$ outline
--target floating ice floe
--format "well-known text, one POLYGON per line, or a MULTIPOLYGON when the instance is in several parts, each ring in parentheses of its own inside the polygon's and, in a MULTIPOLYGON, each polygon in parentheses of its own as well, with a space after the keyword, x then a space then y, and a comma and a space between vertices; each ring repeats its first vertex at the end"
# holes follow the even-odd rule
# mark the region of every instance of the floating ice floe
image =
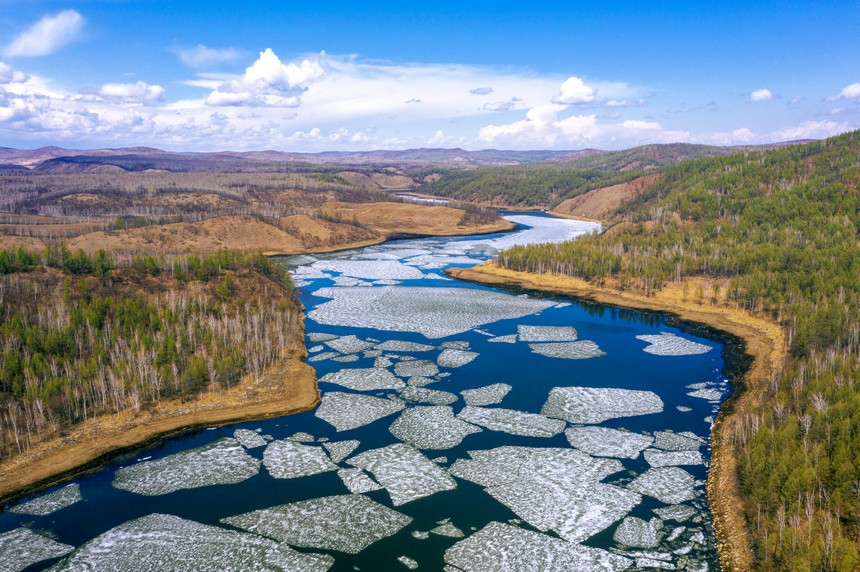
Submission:
POLYGON ((606 457, 637 459, 642 451, 651 445, 655 439, 649 436, 631 432, 602 427, 586 426, 569 428, 565 431, 565 435, 571 445, 591 455, 606 457))
POLYGON ((428 389, 421 387, 408 386, 398 394, 404 399, 411 402, 426 403, 434 405, 449 405, 459 400, 458 396, 452 393, 444 391, 428 389))
POLYGON ((507 572, 520 571, 567 572, 574 570, 581 572, 614 572, 628 569, 634 563, 628 558, 600 549, 583 546, 500 522, 491 522, 481 530, 458 542, 445 552, 445 563, 465 572, 507 572))
POLYGON ((515 435, 533 437, 553 437, 565 430, 566 422, 556 419, 551 419, 541 415, 503 408, 488 408, 465 406, 457 416, 457 417, 467 422, 482 426, 490 430, 503 432, 515 435))
POLYGON ((482 387, 468 390, 464 390, 460 392, 464 399, 467 405, 478 407, 500 403, 513 387, 504 383, 497 383, 482 387))
POLYGON ((601 350, 597 344, 589 340, 580 340, 582 341, 566 342, 532 343, 528 345, 532 352, 547 357, 563 359, 587 359, 605 356, 607 354, 601 350))
POLYGON ((315 345, 315 346, 308 348, 308 353, 316 353, 321 351, 325 349, 325 345, 315 345))
POLYGON ((411 522, 412 518, 387 507, 363 495, 349 494, 312 499, 273 507, 223 519, 224 523, 295 546, 338 551, 356 555, 373 543, 395 534, 411 522))
POLYGON ((462 538, 465 536, 463 532, 453 524, 449 522, 444 522, 435 527, 428 532, 438 535, 453 538, 462 538))
POLYGON ((379 356, 375 358, 374 365, 375 368, 385 368, 392 367, 393 363, 390 357, 384 356, 379 356))
POLYGON ((416 530, 411 533, 412 534, 410 535, 419 540, 425 540, 429 538, 429 532, 425 531, 420 531, 416 530))
POLYGON ((511 335, 497 336, 486 340, 491 343, 507 343, 511 344, 516 343, 518 338, 517 334, 509 334, 511 335))
POLYGON ((337 352, 327 351, 311 356, 306 360, 309 362, 318 362, 337 357, 341 355, 337 352))
POLYGON ((373 281, 373 284, 379 286, 386 286, 397 285, 401 284, 401 281, 397 280, 389 279, 383 279, 381 280, 377 280, 373 281))
POLYGON ((404 409, 404 404, 390 400, 367 395, 338 392, 325 392, 322 397, 321 402, 315 412, 315 416, 331 424, 338 431, 345 431, 366 425, 404 409))
POLYGON ((391 249, 387 249, 376 252, 365 252, 357 256, 357 258, 379 260, 398 260, 423 255, 431 254, 431 251, 425 249, 411 248, 393 248, 391 249))
POLYGON ((332 361, 343 363, 350 363, 358 361, 360 359, 358 355, 354 354, 347 354, 349 355, 344 355, 332 358, 332 361))
POLYGON ((368 288, 323 288, 313 292, 315 296, 330 299, 309 312, 308 317, 318 323, 323 324, 373 328, 386 331, 418 332, 432 339, 441 338, 463 333, 480 326, 504 319, 519 318, 539 312, 551 306, 552 302, 539 299, 517 297, 498 292, 465 288, 406 287, 392 286, 368 288))
POLYGON ((334 334, 315 332, 311 332, 306 334, 311 342, 325 342, 333 340, 339 338, 340 336, 334 334))
POLYGON ((419 566, 417 561, 404 555, 397 557, 397 561, 407 567, 408 569, 413 570, 417 569, 419 566))
POLYGON ((362 340, 353 335, 349 335, 325 342, 325 344, 334 350, 344 354, 351 354, 370 349, 374 347, 374 343, 362 340))
POLYGON ((372 280, 393 279, 391 280, 419 279, 423 276, 419 270, 395 260, 344 260, 322 260, 313 264, 314 268, 324 271, 337 272, 344 276, 372 280))
POLYGON ((652 468, 639 476, 626 486, 631 490, 652 497, 666 504, 675 504, 689 501, 696 497, 694 477, 686 471, 677 467, 662 467, 660 468, 652 468))
POLYGON ((724 395, 724 391, 717 389, 698 389, 694 391, 686 393, 687 395, 693 397, 702 399, 714 402, 718 402, 722 397, 724 395))
POLYGON ((647 353, 662 356, 679 356, 705 354, 714 347, 691 341, 674 334, 664 332, 658 335, 642 335, 636 336, 636 339, 649 343, 650 345, 642 349, 647 353))
POLYGON ((388 491, 394 505, 398 506, 436 493, 456 488, 456 482, 443 470, 411 446, 404 444, 394 444, 385 447, 364 452, 349 460, 349 464, 372 473, 378 483, 388 491))
POLYGON ((690 412, 693 410, 689 407, 683 406, 676 406, 676 409, 680 412, 690 412))
POLYGON ((653 449, 645 450, 644 457, 651 467, 659 467, 685 465, 700 465, 705 463, 699 451, 691 451, 687 450, 681 451, 665 451, 653 449))
POLYGON ((315 441, 315 437, 307 432, 297 432, 292 435, 286 438, 286 440, 294 442, 303 443, 309 443, 315 441))
POLYGON ((398 352, 427 352, 435 349, 435 346, 408 341, 388 340, 376 345, 376 348, 383 351, 398 352))
POLYGON ((337 466, 333 464, 324 450, 318 446, 309 446, 286 440, 281 440, 270 443, 264 452, 263 463, 273 478, 288 479, 302 477, 337 470, 337 466))
POLYGON ((688 505, 675 505, 671 506, 653 509, 652 511, 664 520, 674 520, 680 522, 686 521, 696 513, 696 510, 692 507, 688 505))
POLYGON ((435 375, 439 372, 437 365, 433 362, 428 360, 420 360, 412 359, 405 361, 401 361, 394 365, 395 372, 398 376, 405 377, 429 377, 435 375))
POLYGON ((658 546, 660 542, 661 536, 660 532, 663 527, 663 522, 658 518, 652 518, 648 522, 636 517, 626 517, 615 531, 613 538, 616 542, 627 546, 645 548, 654 548, 658 546))
POLYGON ((295 268, 292 272, 292 275, 300 279, 311 280, 332 278, 331 274, 322 271, 322 270, 311 265, 304 265, 295 268))
POLYGON ((257 432, 246 429, 236 429, 233 434, 233 438, 237 440, 241 445, 247 449, 251 449, 266 445, 267 441, 259 434, 257 432))
POLYGON ((654 445, 658 448, 673 451, 698 451, 704 443, 704 439, 694 434, 688 432, 680 433, 676 433, 668 431, 656 431, 654 434, 655 440, 654 445))
POLYGON ((518 325, 519 340, 525 342, 571 342, 577 340, 577 332, 573 327, 565 326, 540 326, 518 325))
POLYGON ((453 349, 466 351, 470 349, 470 342, 463 340, 448 340, 450 341, 445 341, 440 344, 440 348, 445 349, 453 349))
POLYGON ((440 367, 451 368, 455 368, 463 366, 473 361, 479 354, 472 352, 458 349, 446 348, 440 354, 437 359, 437 363, 440 367))
POLYGON ((260 461, 249 455, 236 439, 224 438, 207 445, 178 453, 156 460, 142 462, 117 470, 114 476, 113 485, 117 488, 148 496, 162 495, 181 490, 220 484, 236 484, 254 476, 259 473, 260 461))
POLYGON ((392 434, 402 441, 407 442, 421 449, 431 449, 438 450, 451 448, 459 445, 466 436, 482 430, 454 416, 452 408, 447 406, 420 406, 407 409, 392 424, 389 429, 392 434))
POLYGON ((20 528, 0 534, 0 571, 7 572, 18 572, 38 562, 63 556, 74 550, 73 546, 60 543, 36 533, 27 528, 20 528))
POLYGON ((542 415, 566 420, 572 423, 601 423, 610 419, 663 412, 663 402, 655 393, 648 391, 607 388, 575 387, 556 387, 551 390, 549 396, 542 409, 542 415))
POLYGON ((334 559, 330 555, 301 553, 273 540, 252 534, 207 525, 164 514, 153 514, 119 525, 83 545, 64 561, 53 569, 59 572, 86 570, 121 570, 125 572, 178 572, 190 570, 197 572, 239 572, 247 570, 280 570, 294 572, 324 572, 333 565, 334 559))
POLYGON ((542 531, 552 530, 569 542, 579 542, 605 529, 628 514, 641 500, 641 495, 598 481, 624 469, 618 460, 594 458, 574 449, 518 447, 506 446, 484 451, 469 451, 470 459, 459 459, 448 469, 452 475, 474 482, 484 487, 488 493, 534 527, 542 531))
MULTIPOLYGON (((439 381, 439 379, 428 377, 418 376, 414 376, 407 379, 407 386, 412 387, 421 388, 433 383, 439 381)), ((438 375, 434 377, 442 377, 438 375)))
POLYGON ((53 492, 41 495, 10 508, 9 511, 13 513, 37 516, 45 516, 51 514, 74 504, 82 500, 80 492, 80 486, 76 483, 72 483, 53 492))
POLYGON ((363 470, 355 468, 343 469, 338 470, 338 475, 341 479, 349 491, 354 494, 360 494, 382 489, 380 485, 371 479, 363 470))
POLYGON ((402 389, 406 384, 386 369, 380 368, 356 368, 352 369, 346 368, 327 374, 320 379, 321 382, 325 382, 340 385, 356 391, 367 391, 389 389, 402 389))
POLYGON ((339 463, 351 454, 361 443, 357 440, 347 440, 325 443, 323 446, 329 454, 329 455, 333 463, 339 463))

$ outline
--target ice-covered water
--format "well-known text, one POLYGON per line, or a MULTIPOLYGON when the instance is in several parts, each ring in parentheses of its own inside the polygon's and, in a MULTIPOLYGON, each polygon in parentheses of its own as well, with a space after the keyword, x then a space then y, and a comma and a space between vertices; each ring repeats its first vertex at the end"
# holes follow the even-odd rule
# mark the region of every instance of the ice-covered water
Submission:
POLYGON ((572 423, 601 423, 609 419, 658 413, 662 412, 664 404, 658 395, 650 391, 609 388, 579 387, 557 387, 552 389, 541 413, 547 416, 566 420, 572 423))
POLYGON ((480 432, 480 428, 454 416, 452 407, 443 406, 425 406, 415 407, 405 410, 389 429, 393 435, 403 442, 409 443, 420 449, 449 449, 458 445, 468 435, 480 432))
POLYGON ((72 483, 57 490, 51 493, 38 496, 26 502, 14 506, 9 510, 15 513, 39 516, 45 516, 53 513, 70 506, 76 503, 82 499, 78 483, 72 483))
POLYGON ((29 566, 40 562, 62 556, 74 550, 73 546, 60 543, 38 534, 27 528, 20 528, 0 534, 0 572, 17 572, 23 570, 29 566))

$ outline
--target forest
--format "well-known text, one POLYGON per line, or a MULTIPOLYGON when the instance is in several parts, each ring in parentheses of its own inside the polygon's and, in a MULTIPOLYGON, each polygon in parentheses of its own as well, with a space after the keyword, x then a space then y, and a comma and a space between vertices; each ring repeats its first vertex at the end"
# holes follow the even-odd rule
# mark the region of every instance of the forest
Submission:
POLYGON ((266 368, 276 362, 291 342, 302 335, 302 311, 286 269, 262 256, 251 256, 224 250, 203 257, 191 256, 168 259, 142 255, 118 265, 105 250, 90 256, 82 251, 72 252, 63 247, 36 253, 22 249, 0 250, 0 459, 24 451, 41 438, 53 435, 72 425, 104 413, 138 412, 165 399, 189 400, 198 393, 229 388, 249 373, 258 382, 266 368))
POLYGON ((651 295, 669 282, 683 283, 687 278, 713 280, 714 288, 703 295, 752 313, 768 314, 785 329, 791 353, 784 368, 773 378, 762 399, 733 426, 732 439, 740 450, 739 477, 758 570, 853 571, 860 566, 860 278, 860 131, 821 141, 770 150, 691 160, 665 168, 659 180, 636 199, 620 207, 614 217, 621 222, 602 235, 587 236, 564 244, 515 247, 500 254, 499 263, 509 269, 574 276, 651 295))

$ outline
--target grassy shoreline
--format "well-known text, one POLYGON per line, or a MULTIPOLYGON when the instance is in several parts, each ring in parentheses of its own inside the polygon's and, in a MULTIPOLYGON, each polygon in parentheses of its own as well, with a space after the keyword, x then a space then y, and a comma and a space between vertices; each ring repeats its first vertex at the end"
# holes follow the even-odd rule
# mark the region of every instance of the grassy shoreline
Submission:
POLYGON ((724 306, 689 302, 682 299, 680 286, 669 286, 650 298, 608 286, 594 286, 583 280, 560 275, 540 275, 503 269, 491 262, 476 267, 451 269, 447 273, 454 278, 494 286, 513 286, 529 290, 560 294, 579 299, 622 308, 661 312, 684 322, 703 325, 742 339, 743 350, 751 359, 748 368, 732 378, 733 393, 721 408, 711 433, 712 457, 708 475, 707 494, 714 520, 719 558, 722 568, 728 572, 747 570, 752 567, 752 552, 740 497, 737 470, 737 452, 730 438, 732 425, 759 400, 772 376, 781 368, 786 352, 784 333, 773 321, 724 306))

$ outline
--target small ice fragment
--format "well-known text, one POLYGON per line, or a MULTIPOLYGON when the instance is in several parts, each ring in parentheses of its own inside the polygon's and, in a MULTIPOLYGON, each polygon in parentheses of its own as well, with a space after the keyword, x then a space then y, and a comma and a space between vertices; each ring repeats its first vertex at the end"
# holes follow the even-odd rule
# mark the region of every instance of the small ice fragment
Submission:
POLYGON ((542 409, 542 414, 551 417, 563 419, 573 423, 599 423, 615 418, 663 412, 663 402, 655 393, 647 391, 607 388, 577 387, 555 387, 550 392, 549 396, 542 409))
POLYGON ((263 463, 274 478, 288 479, 308 476, 330 471, 337 470, 337 466, 331 462, 324 450, 320 447, 303 445, 287 440, 271 442, 265 450, 263 457, 263 463))
POLYGON ((81 500, 80 488, 77 483, 72 483, 53 492, 32 498, 26 502, 16 505, 8 510, 13 513, 39 516, 45 516, 51 514, 74 504, 81 500))
POLYGON ((421 406, 407 409, 400 416, 390 427, 391 433, 400 440, 407 442, 421 449, 432 449, 436 450, 447 449, 457 446, 467 436, 481 431, 481 429, 454 417, 452 408, 447 406, 421 406))
POLYGON ((374 366, 376 368, 386 368, 390 367, 393 363, 389 357, 384 356, 380 356, 375 359, 374 366))
POLYGON ((308 337, 311 342, 325 342, 333 340, 340 337, 334 334, 322 333, 312 332, 307 334, 308 337))
POLYGON ((449 405, 456 402, 459 399, 457 395, 445 391, 428 389, 420 387, 408 386, 400 392, 400 396, 407 401, 422 403, 427 403, 435 405, 449 405))
POLYGON ((409 569, 414 570, 418 568, 418 564, 415 560, 404 555, 397 557, 398 561, 409 569))
POLYGON ((358 361, 360 359, 358 355, 354 354, 349 354, 341 356, 332 358, 332 361, 343 363, 350 363, 358 361))
POLYGON ((314 442, 316 437, 306 432, 296 432, 296 433, 286 439, 289 441, 297 442, 301 443, 306 442, 314 442))
POLYGON ((308 352, 311 353, 316 353, 321 351, 325 349, 325 345, 315 345, 315 346, 308 348, 308 352))
POLYGON ((663 519, 666 520, 674 520, 680 522, 686 521, 697 512, 694 508, 687 505, 674 505, 671 506, 654 509, 653 512, 663 519))
POLYGON ((577 340, 577 332, 573 327, 565 326, 540 326, 518 325, 519 340, 525 342, 571 342, 577 340))
POLYGON ((676 406, 676 409, 681 412, 689 412, 693 410, 689 407, 683 406, 676 406))
POLYGON ((699 389, 694 391, 686 393, 687 395, 695 398, 698 398, 710 401, 719 401, 722 397, 724 393, 721 389, 699 389))
POLYGON ((351 454, 361 443, 357 440, 347 440, 343 441, 329 442, 323 445, 334 463, 339 463, 351 454))
POLYGON ((320 379, 321 382, 333 383, 357 391, 367 391, 387 389, 401 389, 405 386, 403 382, 386 369, 378 368, 345 368, 332 373, 327 374, 320 379))
POLYGON ((478 407, 497 404, 501 402, 507 394, 513 387, 504 383, 498 383, 474 389, 460 391, 467 405, 478 407))
POLYGON ((430 533, 436 534, 441 536, 445 536, 453 538, 461 538, 465 536, 463 532, 458 528, 449 522, 445 522, 434 528, 430 530, 430 533))
POLYGON ((74 550, 73 546, 59 543, 53 540, 35 533, 27 528, 18 528, 11 531, 0 534, 0 570, 12 572, 17 572, 39 562, 63 556, 74 550))
POLYGON ((473 352, 462 350, 447 348, 441 352, 437 359, 437 363, 440 367, 451 368, 455 368, 463 366, 474 360, 479 354, 473 352))
POLYGON ((429 532, 425 531, 420 531, 416 530, 411 533, 411 535, 415 538, 419 540, 425 540, 429 538, 429 532))
POLYGON ((366 358, 376 358, 381 356, 383 351, 374 349, 375 350, 366 350, 362 352, 362 355, 366 358))
POLYGON ((705 354, 714 347, 694 342, 673 334, 664 332, 658 335, 642 335, 636 336, 636 339, 650 343, 650 345, 642 349, 647 353, 660 356, 679 356, 705 354))
POLYGON ((582 341, 550 343, 532 343, 528 345, 532 352, 547 357, 563 359, 587 359, 605 356, 606 354, 593 341, 587 340, 580 340, 582 341))
POLYGON ((408 341, 388 340, 375 346, 378 350, 395 352, 426 352, 435 349, 435 346, 408 341))
POLYGON ((401 410, 406 406, 397 402, 372 396, 339 392, 328 392, 322 395, 321 403, 315 412, 315 416, 331 424, 338 431, 344 431, 364 426, 401 410))
POLYGON ((241 445, 247 449, 251 449, 266 445, 267 441, 259 434, 257 432, 246 429, 238 429, 234 431, 233 436, 241 445))
POLYGON ((570 428, 565 431, 565 435, 572 446, 592 455, 604 457, 611 457, 635 459, 640 455, 641 451, 650 446, 655 441, 652 437, 640 434, 603 427, 584 426, 570 428))
POLYGON ((373 343, 359 339, 354 335, 348 335, 326 342, 325 344, 334 350, 344 354, 351 354, 370 349, 374 347, 373 343))
POLYGON ((644 457, 651 467, 659 467, 685 465, 700 465, 705 463, 699 451, 665 451, 653 449, 645 450, 644 457))
POLYGON ((693 434, 683 434, 666 431, 657 431, 654 433, 655 439, 654 446, 664 450, 679 451, 698 451, 705 440, 693 434))
POLYGON ((446 464, 448 461, 448 457, 444 456, 440 456, 432 459, 433 463, 442 464, 446 464))
MULTIPOLYGON (((420 388, 433 383, 434 383, 440 380, 428 377, 418 376, 412 376, 407 381, 407 386, 412 387, 420 388)), ((436 377, 441 377, 441 375, 437 375, 436 377)))
POLYGON ((646 521, 636 517, 626 517, 616 530, 613 537, 615 541, 626 546, 646 548, 653 548, 657 547, 660 541, 660 531, 663 527, 663 523, 660 519, 656 518, 646 521))
POLYGON ((307 362, 317 362, 322 361, 336 357, 341 355, 337 352, 327 351, 308 357, 307 362))
POLYGON ((487 341, 491 343, 506 343, 511 344, 517 342, 517 334, 511 334, 509 335, 499 336, 488 339, 487 341))
POLYGON ((666 538, 666 542, 672 542, 679 538, 682 533, 686 530, 686 526, 679 526, 674 528, 671 532, 666 538))
POLYGON ((627 485, 629 489, 655 498, 660 501, 667 504, 675 504, 691 500, 696 497, 694 477, 686 471, 677 467, 663 467, 659 468, 652 468, 639 476, 627 485))
POLYGON ((338 475, 351 493, 355 494, 359 494, 382 489, 380 485, 371 479, 363 470, 355 468, 343 469, 338 470, 338 475))
POLYGON ((394 365, 395 374, 402 377, 411 377, 418 376, 427 377, 435 375, 439 372, 438 368, 434 362, 427 360, 410 360, 406 361, 401 361, 394 365))
POLYGON ((552 437, 564 431, 566 423, 560 420, 547 418, 541 415, 500 408, 485 408, 466 406, 460 412, 457 417, 471 423, 482 426, 490 430, 504 432, 515 435, 534 437, 552 437))
POLYGON ((464 351, 470 350, 470 345, 468 341, 462 340, 451 340, 440 343, 440 348, 445 349, 454 349, 464 351))

